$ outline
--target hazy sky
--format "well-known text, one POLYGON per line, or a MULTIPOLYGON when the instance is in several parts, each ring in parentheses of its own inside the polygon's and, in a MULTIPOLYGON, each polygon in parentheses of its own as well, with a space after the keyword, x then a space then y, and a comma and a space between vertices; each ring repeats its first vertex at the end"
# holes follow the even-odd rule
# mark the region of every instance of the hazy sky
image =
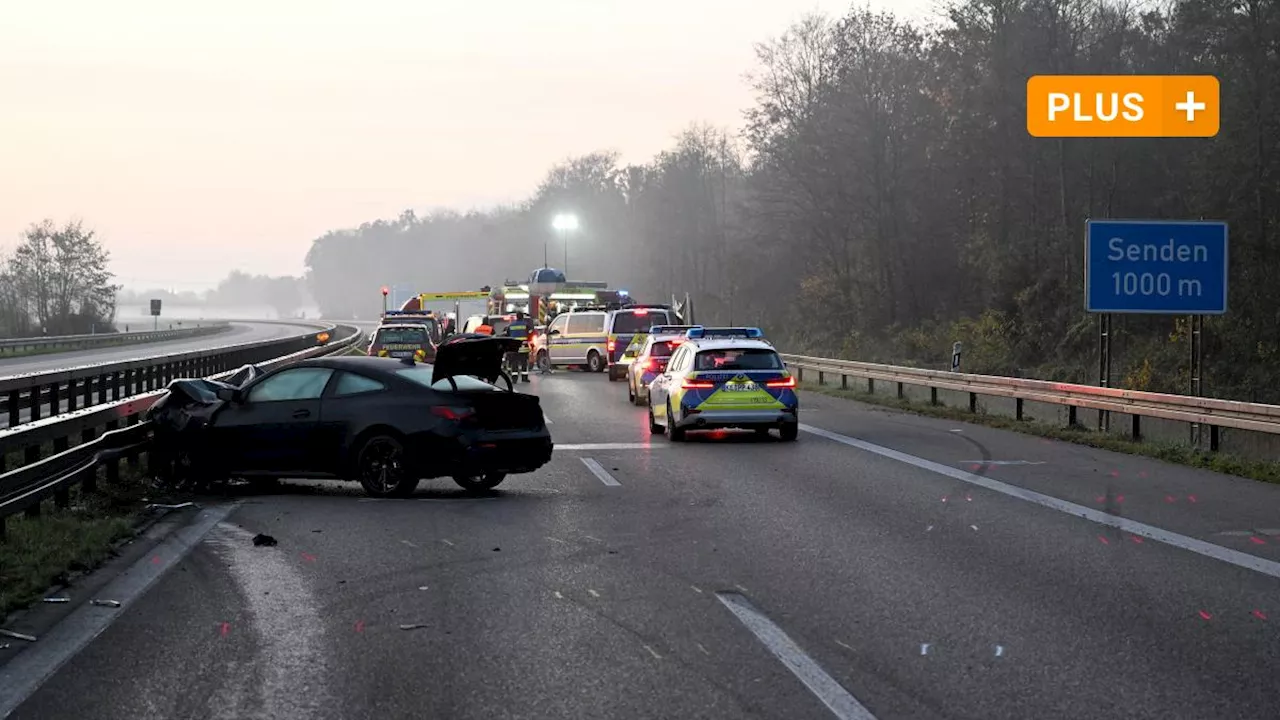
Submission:
MULTIPOLYGON (((326 231, 398 214, 404 208, 469 207, 524 198, 556 160, 598 149, 617 149, 627 160, 646 161, 692 120, 737 128, 753 97, 742 76, 753 64, 753 43, 777 34, 808 10, 843 14, 847 0, 226 0, 207 4, 152 0, 13 0, 0 9, 0 245, 11 246, 25 226, 44 217, 84 219, 111 251, 118 280, 133 288, 204 289, 235 268, 257 273, 299 273, 311 240, 326 231)), ((872 0, 871 6, 919 14, 930 0, 872 0)))

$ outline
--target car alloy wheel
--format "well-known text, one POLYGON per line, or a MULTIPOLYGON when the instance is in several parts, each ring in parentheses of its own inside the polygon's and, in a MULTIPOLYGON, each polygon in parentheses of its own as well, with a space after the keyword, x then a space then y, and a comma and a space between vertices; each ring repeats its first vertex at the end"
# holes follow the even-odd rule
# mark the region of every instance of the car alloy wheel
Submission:
POLYGON ((405 472, 403 446, 396 438, 386 435, 380 435, 371 438, 364 443, 357 458, 357 469, 359 481, 369 495, 375 497, 393 497, 409 495, 417 485, 417 480, 408 477, 405 472))

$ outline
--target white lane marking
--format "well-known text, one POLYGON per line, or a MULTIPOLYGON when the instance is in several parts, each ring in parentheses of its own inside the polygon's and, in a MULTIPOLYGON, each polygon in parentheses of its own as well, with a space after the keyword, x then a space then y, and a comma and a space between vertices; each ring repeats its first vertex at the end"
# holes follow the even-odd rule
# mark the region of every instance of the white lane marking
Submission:
POLYGON ((1041 465, 1047 463, 1043 461, 1008 460, 961 460, 955 464, 968 465, 1008 466, 1021 465, 1041 465))
POLYGON ((875 720, 874 716, 813 660, 779 627, 750 603, 745 596, 734 593, 717 593, 717 597, 766 647, 778 659, 841 720, 875 720))
POLYGON ((418 546, 412 542, 408 540, 401 540, 401 543, 406 545, 412 548, 417 548, 418 546))
POLYGON ((251 715, 249 706, 256 705, 266 717, 285 717, 298 713, 305 717, 315 717, 336 703, 330 692, 330 654, 324 646, 325 620, 320 614, 318 598, 312 590, 307 576, 300 572, 286 553, 264 552, 253 547, 251 531, 223 522, 210 534, 208 542, 218 553, 245 603, 256 639, 254 671, 243 668, 245 677, 235 686, 249 697, 233 697, 231 703, 221 698, 217 716, 230 720, 251 715))
POLYGON ((692 585, 689 586, 696 592, 700 594, 704 593, 701 589, 696 586, 692 585))
POLYGON ((591 458, 584 457, 579 459, 601 482, 607 486, 620 486, 619 482, 595 460, 591 458))
POLYGON ((624 450, 641 449, 645 450, 656 449, 663 449, 668 446, 664 444, 636 443, 582 443, 578 444, 555 444, 555 450, 568 450, 579 451, 602 450, 624 450))
POLYGON ((559 591, 554 591, 554 596, 558 599, 564 599, 564 598, 563 594, 559 591))
POLYGON ((100 596, 117 600, 122 604, 120 609, 86 604, 75 610, 41 638, 38 643, 27 647, 0 669, 0 718, 7 717, 60 668, 99 635, 162 576, 188 554, 208 532, 238 507, 239 503, 203 509, 190 525, 176 530, 99 592, 100 596))
POLYGON ((851 651, 854 651, 854 648, 838 639, 834 640, 834 642, 842 647, 851 651))
POLYGON ((1210 558, 1280 579, 1280 563, 1254 556, 1150 525, 1107 513, 1030 490, 964 471, 878 445, 801 423, 801 430, 862 450, 956 479, 1015 498, 1148 538, 1210 558))
POLYGON ((546 539, 556 542, 564 544, 569 544, 568 542, 562 539, 557 538, 549 536, 546 536, 546 539))
POLYGON ((706 655, 710 656, 712 654, 700 643, 695 643, 700 650, 702 652, 706 655))

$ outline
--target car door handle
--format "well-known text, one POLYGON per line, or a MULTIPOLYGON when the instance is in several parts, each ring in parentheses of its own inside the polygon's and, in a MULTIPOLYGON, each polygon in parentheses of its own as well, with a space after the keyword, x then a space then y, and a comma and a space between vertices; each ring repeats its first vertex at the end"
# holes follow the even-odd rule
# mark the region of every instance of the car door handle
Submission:
POLYGON ((300 419, 310 417, 311 413, 309 410, 304 409, 300 410, 293 411, 292 417, 300 419))

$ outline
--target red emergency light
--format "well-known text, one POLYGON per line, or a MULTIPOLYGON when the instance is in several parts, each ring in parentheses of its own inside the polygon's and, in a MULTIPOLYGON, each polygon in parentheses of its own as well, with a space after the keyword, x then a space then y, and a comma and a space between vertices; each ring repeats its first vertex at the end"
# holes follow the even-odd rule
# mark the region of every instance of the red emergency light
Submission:
POLYGON ((381 289, 381 293, 384 297, 385 296, 389 295, 389 291, 388 287, 382 285, 381 289))

